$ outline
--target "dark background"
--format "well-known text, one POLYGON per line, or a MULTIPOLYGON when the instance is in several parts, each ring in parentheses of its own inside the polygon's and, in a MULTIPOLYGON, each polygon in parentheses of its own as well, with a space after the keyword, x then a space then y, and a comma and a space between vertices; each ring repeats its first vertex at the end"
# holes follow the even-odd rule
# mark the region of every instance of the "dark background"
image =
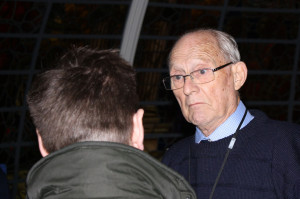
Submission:
MULTIPOLYGON (((135 56, 134 65, 137 71, 138 89, 141 102, 141 107, 145 109, 144 123, 145 129, 145 151, 160 159, 166 147, 183 137, 194 133, 194 127, 185 122, 172 93, 164 90, 161 80, 168 72, 166 63, 168 54, 175 40, 186 31, 201 27, 209 27, 218 29, 229 33, 235 37, 239 45, 242 59, 248 66, 249 73, 247 82, 240 91, 242 99, 248 107, 261 109, 274 119, 300 123, 300 65, 299 61, 300 39, 300 0, 294 0, 159 0, 150 0, 146 12, 135 56)), ((50 1, 27 1, 1 1, 0 6, 0 83, 0 161, 6 170, 13 198, 25 198, 25 180, 28 170, 41 157, 38 150, 34 126, 29 116, 25 101, 25 96, 35 74, 43 68, 51 66, 52 61, 73 44, 80 45, 88 45, 102 49, 120 47, 131 0, 88 0, 66 1, 62 0, 50 1)))

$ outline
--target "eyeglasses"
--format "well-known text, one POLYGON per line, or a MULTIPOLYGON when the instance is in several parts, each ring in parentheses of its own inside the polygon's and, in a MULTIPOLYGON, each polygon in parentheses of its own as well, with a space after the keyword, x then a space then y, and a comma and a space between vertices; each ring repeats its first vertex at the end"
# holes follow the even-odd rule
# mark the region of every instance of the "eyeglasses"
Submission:
POLYGON ((186 77, 190 76, 190 77, 193 82, 193 83, 202 84, 210 82, 214 80, 214 72, 215 72, 233 63, 231 62, 226 64, 225 64, 213 69, 209 68, 205 68, 193 71, 188 75, 175 75, 167 77, 164 78, 163 81, 164 86, 166 90, 174 90, 179 89, 183 87, 186 79, 186 77))

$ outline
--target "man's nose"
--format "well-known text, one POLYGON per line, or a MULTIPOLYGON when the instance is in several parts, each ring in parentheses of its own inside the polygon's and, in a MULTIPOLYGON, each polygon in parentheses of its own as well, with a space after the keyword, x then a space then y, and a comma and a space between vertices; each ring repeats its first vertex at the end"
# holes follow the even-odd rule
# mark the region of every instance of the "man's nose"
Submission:
POLYGON ((196 86, 194 82, 193 81, 193 77, 190 75, 188 75, 184 77, 184 82, 183 91, 185 95, 190 95, 191 93, 196 91, 196 86))

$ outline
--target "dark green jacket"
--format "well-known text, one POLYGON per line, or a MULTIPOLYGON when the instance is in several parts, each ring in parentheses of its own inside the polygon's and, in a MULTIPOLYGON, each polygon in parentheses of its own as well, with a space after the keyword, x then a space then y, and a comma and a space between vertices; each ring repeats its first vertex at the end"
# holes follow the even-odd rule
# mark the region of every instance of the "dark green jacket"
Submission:
POLYGON ((27 198, 32 199, 44 198, 59 199, 73 198, 72 199, 112 198, 116 199, 127 198, 133 199, 138 198, 149 198, 153 199, 157 198, 180 199, 196 198, 195 194, 190 185, 178 174, 142 151, 126 145, 116 143, 102 142, 82 142, 69 146, 50 154, 35 164, 28 173, 27 180, 27 198))

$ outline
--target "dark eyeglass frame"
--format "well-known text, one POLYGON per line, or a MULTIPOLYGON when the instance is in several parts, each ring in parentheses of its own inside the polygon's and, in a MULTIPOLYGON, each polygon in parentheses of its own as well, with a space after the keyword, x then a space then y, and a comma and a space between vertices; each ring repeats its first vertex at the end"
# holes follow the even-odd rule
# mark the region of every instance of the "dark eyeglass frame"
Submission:
MULTIPOLYGON (((174 90, 182 88, 182 87, 174 89, 168 89, 166 85, 165 81, 167 81, 167 79, 170 79, 169 81, 171 81, 171 79, 172 77, 177 76, 179 75, 172 75, 174 76, 170 76, 163 79, 163 83, 166 90, 174 90)), ((216 68, 212 69, 210 69, 213 73, 231 64, 233 64, 233 62, 228 62, 230 63, 227 63, 216 68)), ((202 70, 204 69, 198 69, 200 70, 198 70, 192 71, 190 74, 186 75, 180 75, 184 78, 184 82, 185 82, 185 78, 189 76, 193 77, 191 75, 191 74, 197 71, 202 70)), ((205 68, 205 69, 209 69, 210 68, 205 68)))
POLYGON ((229 62, 229 63, 222 65, 216 68, 212 69, 213 72, 217 71, 231 64, 233 64, 233 62, 229 62))

